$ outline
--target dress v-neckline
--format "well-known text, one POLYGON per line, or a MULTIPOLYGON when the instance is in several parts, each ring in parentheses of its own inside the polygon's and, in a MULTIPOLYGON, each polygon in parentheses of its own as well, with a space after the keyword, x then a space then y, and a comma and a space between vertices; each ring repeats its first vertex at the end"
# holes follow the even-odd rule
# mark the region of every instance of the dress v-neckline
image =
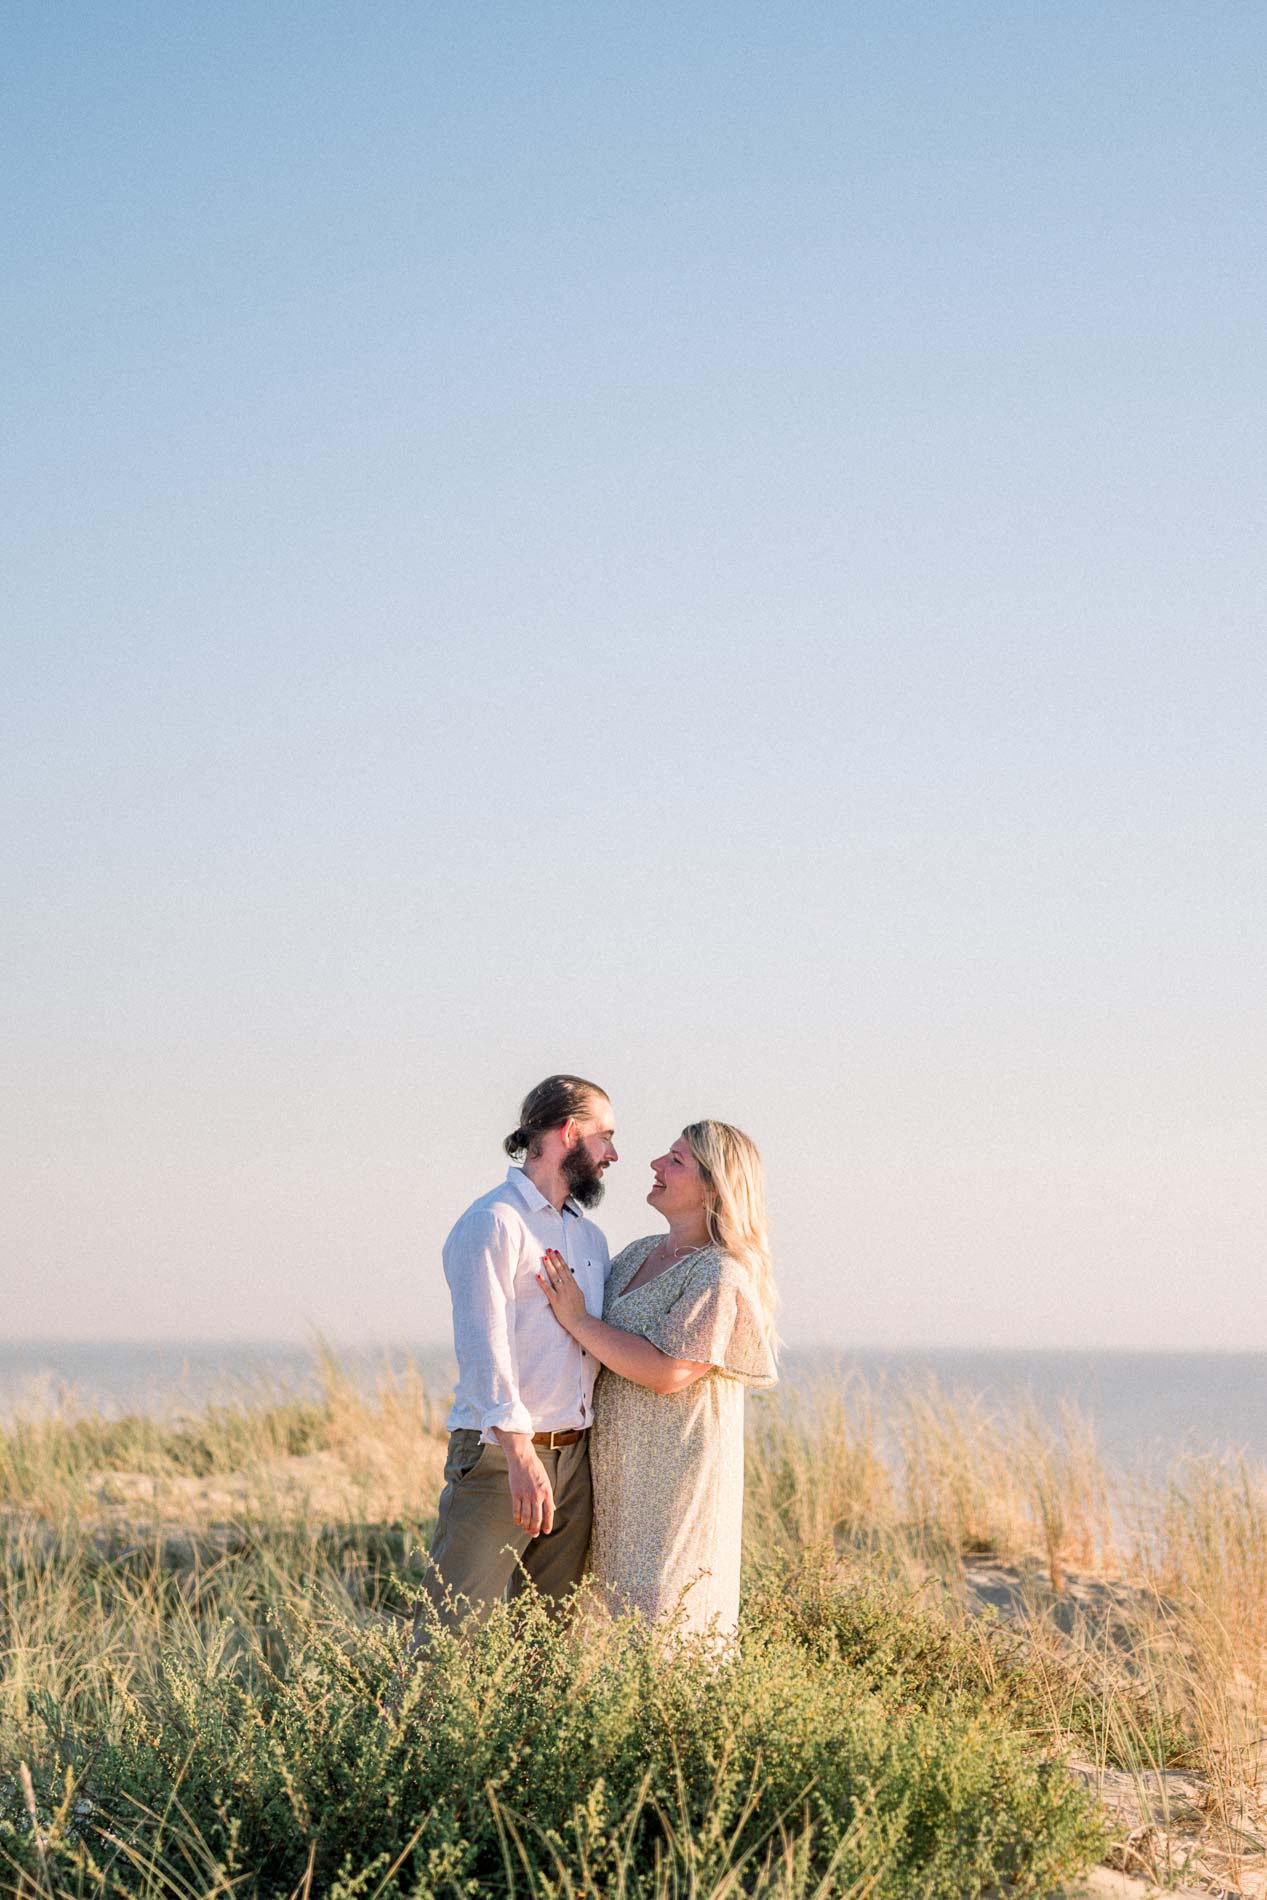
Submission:
POLYGON ((644 1255, 635 1268, 630 1280, 615 1297, 615 1301, 623 1300, 632 1293, 655 1285, 658 1281, 705 1249, 711 1243, 705 1243, 681 1255, 669 1265, 637 1286, 632 1284, 649 1254, 659 1242, 654 1242, 653 1247, 644 1255))

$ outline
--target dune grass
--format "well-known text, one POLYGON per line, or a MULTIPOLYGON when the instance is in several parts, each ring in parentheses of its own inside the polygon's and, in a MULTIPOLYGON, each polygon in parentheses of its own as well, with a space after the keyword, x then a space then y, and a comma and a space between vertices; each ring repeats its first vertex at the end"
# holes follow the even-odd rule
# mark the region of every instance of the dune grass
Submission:
POLYGON ((1182 1458, 1159 1478, 1108 1473, 1086 1420, 1068 1408, 1053 1427, 1022 1401, 992 1411, 974 1394, 949 1392, 931 1382, 886 1390, 858 1381, 802 1394, 755 1414, 750 1439, 745 1535, 748 1570, 756 1573, 772 1554, 789 1561, 807 1548, 830 1546, 844 1565, 918 1586, 935 1584, 947 1603, 966 1607, 965 1562, 988 1558, 1024 1567, 1042 1578, 1016 1616, 1032 1653, 1048 1649, 1054 1631, 1065 1663, 1085 1677, 1109 1726, 1104 1745, 1128 1760, 1135 1751, 1131 1730, 1115 1733, 1114 1721, 1137 1725, 1141 1707, 1154 1712, 1138 1740, 1158 1767, 1183 1758, 1244 1775, 1267 1727, 1267 1471, 1236 1454, 1182 1458))
POLYGON ((847 1384, 751 1407, 743 1642, 726 1654, 648 1644, 634 1625, 571 1627, 529 1600, 406 1665, 401 1620, 414 1601, 438 1485, 443 1440, 421 1380, 406 1374, 364 1391, 327 1359, 315 1391, 244 1393, 187 1418, 112 1420, 44 1412, 0 1430, 0 1891, 26 1895, 263 1896, 674 1896, 955 1896, 1046 1892, 1093 1860, 1105 1842, 1099 1804, 1063 1764, 1069 1755, 1138 1772, 1196 1764, 1231 1810, 1254 1767, 1267 1701, 1267 1485, 1246 1463, 1181 1465, 1154 1487, 1112 1485, 1079 1420, 1048 1431, 1020 1407, 993 1414, 964 1394, 847 1384), (964 1563, 1011 1564, 1026 1583, 1014 1615, 972 1616, 964 1563))

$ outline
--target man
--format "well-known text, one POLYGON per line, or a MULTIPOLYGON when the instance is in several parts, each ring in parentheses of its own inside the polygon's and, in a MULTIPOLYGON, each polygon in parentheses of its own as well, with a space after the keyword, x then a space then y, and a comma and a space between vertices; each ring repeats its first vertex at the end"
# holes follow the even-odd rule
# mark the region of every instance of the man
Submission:
MULTIPOLYGON (((524 1162, 462 1215, 443 1246, 444 1269, 452 1300, 458 1383, 448 1425, 450 1436, 427 1592, 435 1614, 449 1628, 469 1613, 485 1618, 492 1604, 525 1588, 525 1575, 544 1595, 559 1599, 579 1581, 589 1541, 591 1510, 588 1436, 597 1363, 557 1322, 537 1278, 547 1249, 557 1249, 576 1278, 591 1312, 601 1315, 609 1257, 603 1232, 582 1213, 601 1199, 604 1171, 617 1160, 611 1104, 603 1089, 574 1075, 553 1075, 535 1087, 523 1101, 518 1127, 502 1146, 524 1162)), ((415 1641, 422 1638, 431 1618, 424 1605, 415 1621, 415 1641)))

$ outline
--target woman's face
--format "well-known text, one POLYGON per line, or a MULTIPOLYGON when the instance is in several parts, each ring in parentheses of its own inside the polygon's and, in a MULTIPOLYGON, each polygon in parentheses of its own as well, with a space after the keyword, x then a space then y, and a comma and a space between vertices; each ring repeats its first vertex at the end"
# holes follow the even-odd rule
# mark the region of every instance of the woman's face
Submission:
POLYGON ((647 1197, 648 1203, 670 1221, 705 1211, 707 1198, 705 1182, 685 1137, 679 1137, 665 1154, 650 1163, 655 1179, 647 1197))

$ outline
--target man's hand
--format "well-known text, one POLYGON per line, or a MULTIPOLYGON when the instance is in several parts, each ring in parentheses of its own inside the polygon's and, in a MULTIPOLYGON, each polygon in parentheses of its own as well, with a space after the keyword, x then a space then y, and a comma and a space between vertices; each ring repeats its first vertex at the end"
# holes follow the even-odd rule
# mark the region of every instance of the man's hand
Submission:
POLYGON ((550 1534, 554 1521, 554 1502, 549 1478, 528 1434, 505 1432, 494 1427, 494 1433, 506 1453, 514 1523, 531 1537, 550 1534))

